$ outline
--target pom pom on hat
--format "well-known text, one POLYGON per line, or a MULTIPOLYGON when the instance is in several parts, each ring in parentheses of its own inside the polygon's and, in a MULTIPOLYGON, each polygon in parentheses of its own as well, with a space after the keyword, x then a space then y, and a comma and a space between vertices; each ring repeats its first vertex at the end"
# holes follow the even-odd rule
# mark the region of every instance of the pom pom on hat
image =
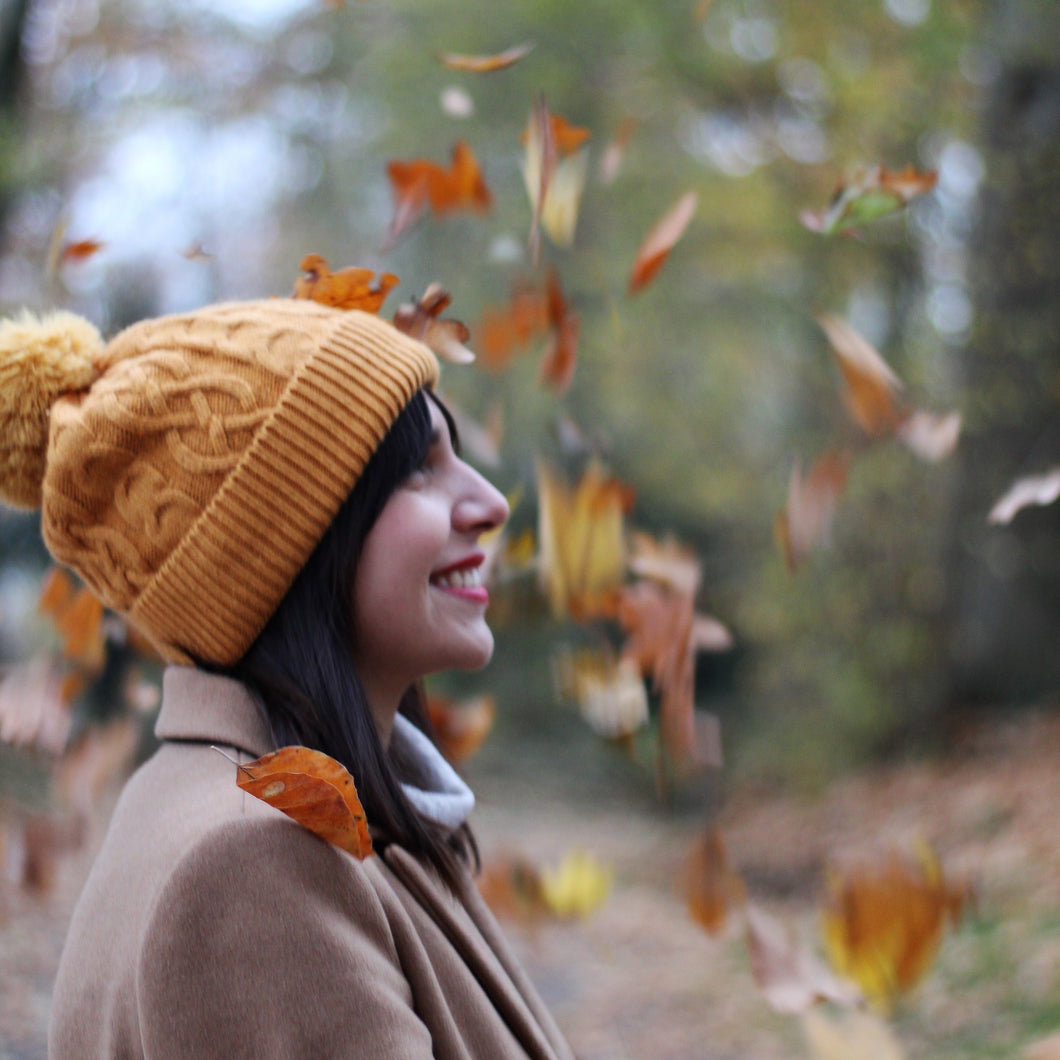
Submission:
POLYGON ((0 499, 12 505, 30 509, 40 507, 46 459, 51 408, 60 396, 88 388, 101 372, 96 363, 104 348, 102 337, 90 322, 70 312, 60 311, 39 319, 27 311, 16 319, 0 321, 0 499))

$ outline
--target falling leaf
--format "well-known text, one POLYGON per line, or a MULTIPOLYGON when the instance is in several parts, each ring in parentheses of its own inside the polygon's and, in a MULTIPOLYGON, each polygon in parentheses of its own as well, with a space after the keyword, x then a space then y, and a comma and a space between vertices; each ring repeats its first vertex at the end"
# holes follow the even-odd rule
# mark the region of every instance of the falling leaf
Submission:
POLYGON ((532 262, 536 265, 540 254, 540 226, 542 210, 554 175, 558 159, 553 126, 544 96, 540 95, 535 104, 526 133, 523 167, 524 180, 531 203, 532 213, 528 245, 532 262))
POLYGON ((687 192, 674 205, 652 228, 643 241, 636 255, 629 279, 628 290, 631 295, 639 291, 651 281, 661 268, 677 241, 681 238, 695 214, 698 200, 695 192, 687 192))
POLYGON ((102 242, 90 239, 86 239, 65 244, 61 249, 58 260, 60 265, 77 264, 81 263, 96 255, 106 245, 102 242))
POLYGON ((464 89, 454 86, 447 86, 440 94, 439 101, 442 111, 449 116, 458 119, 465 119, 474 115, 475 107, 472 97, 464 89))
POLYGON ((644 531, 634 531, 630 536, 630 570, 638 576, 653 579, 684 593, 695 594, 701 579, 701 564, 692 551, 670 535, 660 542, 644 531))
POLYGON ((549 911, 543 896, 540 871, 523 856, 506 853, 486 863, 476 882, 480 893, 495 915, 508 917, 531 925, 538 923, 549 911))
POLYGON ((38 609, 41 613, 49 616, 54 620, 58 620, 68 607, 75 593, 75 588, 72 578, 64 569, 58 566, 52 566, 46 573, 42 581, 41 589, 38 600, 38 609))
POLYGON ((626 117, 621 122, 612 141, 605 148, 599 164, 599 177, 601 182, 606 185, 613 183, 617 177, 623 164, 628 145, 637 124, 636 118, 626 117))
POLYGON ((829 903, 823 917, 823 932, 833 967, 856 981, 867 995, 886 1007, 900 994, 908 991, 920 980, 934 961, 946 924, 958 920, 971 892, 968 883, 945 881, 935 853, 924 844, 915 863, 894 853, 878 865, 831 872, 829 879, 829 903))
POLYGON ((635 660, 642 673, 652 676, 654 689, 660 694, 660 730, 663 746, 674 764, 680 767, 700 768, 710 763, 698 743, 695 721, 694 700, 695 655, 700 646, 692 593, 672 589, 652 581, 643 580, 621 587, 616 617, 628 636, 622 650, 623 656, 635 660))
POLYGON ((961 415, 956 412, 936 415, 920 410, 914 410, 897 428, 896 433, 898 438, 913 452, 922 459, 932 463, 938 462, 948 457, 955 450, 961 430, 961 415))
POLYGON ((342 309, 358 309, 371 313, 378 313, 389 291, 399 283, 399 278, 390 272, 381 273, 377 282, 373 271, 365 268, 347 267, 331 273, 326 260, 319 254, 309 254, 304 257, 300 265, 301 273, 294 285, 294 298, 313 300, 322 304, 342 309))
POLYGON ((546 292, 525 284, 519 284, 513 288, 507 304, 485 308, 475 331, 476 347, 480 352, 483 365, 493 371, 502 371, 507 368, 516 349, 526 345, 535 337, 549 328, 548 296, 546 292))
POLYGON ((198 264, 204 264, 213 260, 214 256, 211 252, 206 251, 202 243, 193 243, 180 252, 181 256, 190 262, 198 264))
POLYGON ((1023 477, 1015 481, 1002 497, 995 503, 988 516, 988 523, 1007 525, 1021 509, 1032 505, 1047 506, 1060 498, 1060 466, 1042 474, 1023 477))
POLYGON ((445 756, 455 763, 462 763, 471 757, 479 748, 491 730, 496 712, 495 702, 492 696, 483 694, 456 703, 442 696, 432 695, 427 698, 427 712, 440 746, 445 756))
POLYGON ((53 660, 46 656, 40 656, 10 668, 0 681, 0 741, 19 747, 33 748, 54 755, 60 754, 66 746, 72 722, 69 699, 64 695, 63 676, 53 660))
POLYGON ((831 314, 823 314, 817 318, 828 338, 840 368, 845 386, 843 400, 852 418, 869 435, 874 437, 895 429, 907 416, 897 405, 896 396, 902 388, 902 383, 875 349, 854 329, 842 319, 831 314))
POLYGON ((294 819, 316 835, 360 859, 368 857, 372 852, 372 845, 363 808, 358 798, 353 778, 342 764, 324 753, 302 746, 289 746, 246 764, 237 764, 237 783, 239 787, 294 819))
POLYGON ((742 878, 729 864, 722 835, 716 827, 700 832, 683 867, 680 879, 680 886, 692 918, 710 935, 718 935, 732 912, 746 904, 746 887, 742 878))
POLYGON ((56 627, 63 639, 63 655, 93 673, 101 671, 105 660, 105 640, 103 624, 103 605, 87 587, 82 587, 55 621, 56 627))
POLYGON ((562 918, 584 918, 593 912, 606 900, 611 888, 613 877, 612 869, 587 852, 575 849, 567 853, 556 868, 546 868, 541 871, 541 892, 546 906, 553 915, 562 918))
POLYGON ((562 652, 553 658, 553 668, 560 695, 576 702, 584 718, 597 734, 609 740, 624 740, 648 724, 649 712, 647 693, 639 667, 634 659, 614 657, 613 652, 587 650, 562 652))
POLYGON ((558 394, 563 394, 569 389, 575 370, 580 329, 580 316, 571 312, 565 299, 555 270, 549 270, 547 282, 547 317, 551 336, 539 366, 538 379, 558 394))
POLYGON ((877 165, 863 168, 855 173, 848 183, 840 185, 826 208, 818 212, 805 211, 799 217, 807 229, 827 235, 848 231, 857 226, 898 211, 914 198, 932 190, 938 181, 935 171, 918 172, 911 165, 899 171, 893 171, 877 165))
POLYGON ((452 70, 475 73, 487 73, 506 69, 526 56, 534 47, 534 42, 525 42, 493 55, 471 55, 452 53, 440 53, 438 57, 442 64, 452 70))
POLYGON ((861 993, 853 984, 840 980, 792 930, 754 903, 747 905, 745 913, 746 939, 750 967, 756 984, 765 999, 775 1011, 787 1014, 803 1012, 819 1001, 827 1001, 846 1006, 855 1006, 861 999, 861 993))
POLYGON ((388 242, 392 243, 430 208, 436 215, 464 209, 472 209, 481 212, 489 209, 492 204, 492 195, 482 176, 477 160, 466 142, 458 141, 454 146, 450 168, 446 170, 429 160, 393 161, 388 164, 387 171, 394 197, 395 209, 388 236, 388 242))
POLYGON ((802 475, 800 463, 797 459, 792 469, 786 509, 776 515, 775 530, 789 570, 794 573, 806 560, 813 549, 828 544, 837 502, 845 486, 847 473, 847 457, 829 450, 817 459, 806 476, 802 475))
POLYGON ((570 489, 544 462, 539 462, 537 472, 539 505, 540 577, 555 618, 568 614, 579 619, 612 611, 616 591, 623 579, 626 561, 623 521, 632 500, 631 491, 615 479, 608 477, 598 461, 593 460, 575 487, 570 489))
POLYGON ((431 283, 418 303, 406 303, 399 307, 394 316, 394 324, 397 329, 425 343, 439 356, 451 363, 466 364, 474 360, 474 354, 463 344, 470 338, 470 330, 462 323, 453 319, 442 320, 439 315, 450 305, 451 297, 439 283, 431 283))
POLYGON ((857 1011, 844 1013, 834 1018, 817 1008, 804 1011, 802 1018, 803 1028, 813 1060, 905 1060, 906 1054, 900 1043, 886 1023, 872 1013, 857 1011))

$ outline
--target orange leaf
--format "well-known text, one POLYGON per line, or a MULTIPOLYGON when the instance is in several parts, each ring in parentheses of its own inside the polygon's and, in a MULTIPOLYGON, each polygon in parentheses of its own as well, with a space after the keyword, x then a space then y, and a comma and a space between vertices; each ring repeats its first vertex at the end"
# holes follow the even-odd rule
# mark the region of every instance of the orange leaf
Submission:
POLYGON ((915 863, 894 853, 878 865, 829 874, 830 900, 823 919, 823 930, 830 958, 837 970, 857 981, 866 993, 886 1005, 918 983, 933 962, 947 923, 958 920, 972 892, 967 882, 949 883, 944 878, 935 853, 924 844, 915 863))
POLYGON ((615 659, 610 651, 581 650, 576 652, 562 652, 553 658, 553 671, 560 695, 576 701, 583 716, 595 733, 609 740, 623 741, 649 723, 648 698, 639 667, 633 659, 615 659))
POLYGON ((358 798, 353 778, 342 764, 322 752, 302 746, 288 746, 249 763, 238 765, 237 782, 239 787, 289 816, 319 837, 363 860, 372 853, 372 845, 363 808, 358 798))
POLYGON ((42 613, 56 619, 66 610, 74 596, 74 585, 70 576, 62 567, 52 566, 47 572, 42 582, 41 590, 38 602, 38 610, 42 613))
POLYGON ((496 916, 504 916, 531 925, 539 923, 549 912, 544 899, 540 871, 529 861, 520 855, 504 854, 485 865, 477 881, 478 891, 496 916))
POLYGON ((377 283, 373 271, 366 268, 346 267, 334 273, 330 272, 327 262, 320 254, 309 254, 304 257, 300 265, 302 273, 294 284, 294 298, 313 300, 322 304, 344 309, 358 309, 371 313, 377 313, 390 290, 399 283, 398 277, 388 272, 380 274, 377 283))
POLYGON ((895 395, 902 389, 902 383, 875 349, 845 321, 831 314, 823 314, 817 319, 827 336, 841 371, 845 387, 843 394, 844 404, 853 419, 870 437, 893 431, 908 415, 898 408, 895 395))
POLYGON ((488 210, 492 203, 492 195, 482 176, 478 163, 466 142, 458 141, 454 146, 450 168, 446 170, 429 160, 393 161, 388 164, 387 170, 394 196, 395 208, 388 239, 392 243, 405 230, 418 220, 429 206, 437 214, 463 209, 488 210))
POLYGON ((746 901, 746 887, 742 878, 729 864, 722 835, 718 829, 712 827, 698 836, 684 865, 681 877, 681 889, 685 897, 691 917, 711 935, 719 934, 732 911, 744 905, 746 901))
POLYGON ((80 263, 97 254, 106 244, 96 240, 87 239, 70 243, 64 245, 59 256, 59 264, 64 265, 74 263, 80 263))
POLYGON ((837 502, 846 482, 848 458, 830 450, 819 457, 804 479, 798 459, 792 469, 786 510, 778 513, 775 519, 775 532, 789 570, 793 573, 804 563, 812 549, 828 543, 837 502))
POLYGON ((697 205, 697 195, 693 192, 687 192, 675 204, 651 229, 638 250, 630 276, 628 290, 631 295, 640 290, 652 280, 667 259, 673 247, 683 234, 694 216, 697 205))
POLYGON ((494 721, 496 710, 494 699, 488 695, 480 695, 457 703, 440 696, 430 696, 427 700, 427 713, 442 750, 451 761, 458 763, 465 761, 477 751, 491 730, 494 721))
POLYGON ((105 657, 104 631, 102 623, 104 607, 88 588, 81 588, 54 623, 64 640, 63 653, 66 658, 79 663, 87 669, 94 672, 102 669, 105 657))
POLYGON ((470 338, 470 330, 462 323, 455 320, 442 320, 439 315, 450 305, 451 297, 439 283, 431 283, 418 303, 406 303, 399 307, 394 316, 394 324, 397 329, 425 343, 439 356, 451 363, 466 364, 474 360, 474 354, 463 344, 470 338))
POLYGON ((550 270, 547 283, 547 307, 548 321, 552 334, 539 366, 538 379, 560 395, 569 389, 575 369, 580 328, 580 316, 569 312, 555 270, 550 270))
POLYGON ((484 365, 494 371, 503 371, 508 365, 517 346, 524 346, 536 335, 549 327, 547 295, 543 292, 530 286, 516 286, 512 291, 509 302, 505 305, 485 308, 476 329, 476 347, 479 351, 484 365))
POLYGON ((463 72, 482 73, 494 72, 505 69, 525 57, 534 47, 533 42, 525 42, 493 55, 471 55, 452 53, 440 53, 438 57, 442 64, 450 69, 463 72))

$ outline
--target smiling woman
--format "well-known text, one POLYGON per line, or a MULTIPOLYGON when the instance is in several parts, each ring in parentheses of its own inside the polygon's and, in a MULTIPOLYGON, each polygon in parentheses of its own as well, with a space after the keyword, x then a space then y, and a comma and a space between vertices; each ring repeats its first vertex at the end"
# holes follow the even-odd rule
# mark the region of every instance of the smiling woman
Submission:
POLYGON ((56 558, 74 568, 108 605, 128 615, 169 662, 156 732, 162 746, 128 783, 73 918, 56 985, 49 1046, 51 1057, 311 1056, 316 1057, 569 1057, 569 1049, 510 951, 469 877, 476 851, 467 823, 474 796, 436 750, 429 733, 417 682, 437 669, 479 669, 493 654, 478 538, 508 517, 505 499, 459 457, 449 417, 432 393, 438 370, 432 352, 372 315, 271 298, 141 322, 105 344, 90 324, 68 314, 0 323, 0 483, 7 502, 41 508, 44 539, 56 558), (359 861, 238 788, 235 771, 216 748, 243 762, 292 743, 329 754, 353 774, 377 853, 359 861))

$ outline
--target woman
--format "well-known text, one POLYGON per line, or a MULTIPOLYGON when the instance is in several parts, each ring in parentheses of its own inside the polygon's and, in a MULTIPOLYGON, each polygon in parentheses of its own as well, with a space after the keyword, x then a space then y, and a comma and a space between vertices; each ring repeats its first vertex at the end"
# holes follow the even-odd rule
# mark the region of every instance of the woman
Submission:
POLYGON ((478 537, 507 518, 505 499, 457 456, 450 420, 431 393, 438 367, 430 351, 372 315, 273 298, 141 322, 105 345, 91 326, 70 314, 0 323, 0 489, 9 503, 42 507, 42 532, 51 551, 151 638, 168 662, 156 732, 162 746, 127 784, 72 920, 54 994, 49 1050, 52 1057, 569 1057, 570 1052, 474 889, 468 870, 477 856, 466 821, 474 798, 427 738, 417 682, 431 671, 484 666, 492 651, 478 537), (359 861, 238 788, 234 768, 215 748, 244 762, 293 742, 334 756, 352 772, 373 834, 375 855, 359 861))

